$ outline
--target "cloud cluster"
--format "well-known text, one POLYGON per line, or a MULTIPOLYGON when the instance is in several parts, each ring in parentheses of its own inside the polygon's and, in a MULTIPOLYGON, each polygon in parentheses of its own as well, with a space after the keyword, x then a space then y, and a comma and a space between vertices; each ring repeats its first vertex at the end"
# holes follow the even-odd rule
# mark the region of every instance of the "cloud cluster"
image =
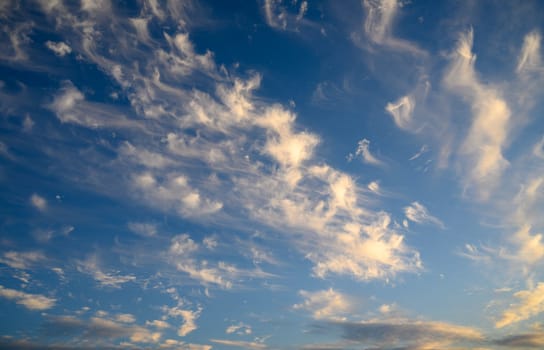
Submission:
MULTIPOLYGON (((70 45, 72 51, 100 69, 116 84, 117 94, 127 99, 129 106, 113 105, 95 100, 85 88, 68 79, 61 81, 59 89, 46 106, 64 126, 77 133, 106 131, 114 133, 116 139, 97 145, 87 138, 85 163, 77 153, 48 151, 48 156, 65 165, 62 175, 77 183, 89 185, 100 192, 124 200, 137 200, 141 205, 196 221, 202 221, 242 228, 250 224, 283 232, 297 249, 314 263, 314 275, 324 277, 330 274, 344 274, 359 280, 388 279, 399 273, 419 271, 422 265, 418 252, 404 242, 404 237, 391 226, 391 214, 367 207, 367 190, 350 175, 321 161, 317 155, 320 137, 300 127, 295 113, 283 106, 265 101, 256 96, 262 77, 255 73, 237 76, 215 62, 213 52, 197 50, 184 26, 153 36, 148 27, 153 23, 177 22, 183 10, 172 11, 172 4, 148 3, 138 18, 127 18, 118 13, 114 5, 107 0, 102 8, 81 3, 80 8, 59 2, 54 4, 41 3, 42 10, 70 45)), ((175 265, 194 279, 224 287, 231 286, 230 278, 245 274, 229 265, 206 266, 194 258, 179 258, 175 265)), ((93 274, 102 283, 117 285, 132 280, 131 276, 106 274, 88 266, 80 268, 93 274)), ((275 1, 265 1, 265 9, 271 20, 280 21, 282 5, 275 1)), ((358 152, 371 164, 381 163, 369 150, 367 141, 358 152)), ((302 21, 308 5, 304 0, 297 5, 297 21, 302 21)), ((133 232, 150 235, 149 227, 133 226, 133 232)))

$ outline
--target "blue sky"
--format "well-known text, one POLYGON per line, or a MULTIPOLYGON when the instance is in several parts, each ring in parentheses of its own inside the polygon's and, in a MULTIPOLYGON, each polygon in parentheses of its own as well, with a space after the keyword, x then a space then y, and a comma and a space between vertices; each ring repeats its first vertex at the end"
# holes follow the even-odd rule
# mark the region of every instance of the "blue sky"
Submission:
POLYGON ((544 347, 544 218, 544 152, 542 30, 544 7, 540 1, 450 1, 344 0, 184 1, 162 0, 120 1, 4 0, 0 8, 0 349, 330 349, 404 350, 459 349, 538 349, 544 347))

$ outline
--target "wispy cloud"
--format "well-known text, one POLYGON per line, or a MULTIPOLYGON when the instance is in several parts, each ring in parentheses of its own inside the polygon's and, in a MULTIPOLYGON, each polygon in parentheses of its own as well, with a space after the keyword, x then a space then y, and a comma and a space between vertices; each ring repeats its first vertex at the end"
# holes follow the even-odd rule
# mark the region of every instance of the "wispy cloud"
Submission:
POLYGON ((206 286, 210 285, 228 289, 232 288, 235 285, 242 279, 247 277, 252 278, 257 278, 274 277, 258 268, 250 269, 243 269, 236 266, 220 260, 214 263, 210 263, 201 254, 207 252, 203 252, 202 245, 196 242, 187 234, 181 234, 172 238, 168 253, 168 261, 175 266, 177 270, 185 273, 192 279, 197 282, 206 286))
POLYGON ((136 277, 132 275, 123 275, 116 271, 104 271, 100 266, 100 262, 97 255, 91 255, 85 260, 79 261, 77 269, 81 272, 86 273, 90 275, 101 285, 105 287, 120 288, 122 284, 129 282, 135 281, 136 277))
POLYGON ((33 231, 33 235, 37 241, 42 242, 47 242, 56 237, 67 237, 76 229, 72 226, 64 226, 64 227, 52 229, 37 229, 33 231))
POLYGON ((196 321, 199 318, 203 308, 197 308, 196 310, 192 310, 185 307, 182 302, 177 305, 173 307, 164 306, 163 310, 169 318, 181 318, 183 321, 177 332, 178 336, 184 337, 198 328, 196 321))
POLYGON ((292 31, 297 31, 304 20, 304 18, 308 10, 308 1, 302 0, 297 8, 297 1, 294 2, 281 0, 264 0, 263 7, 264 15, 267 25, 277 30, 292 31))
POLYGON ((518 63, 516 69, 517 73, 525 73, 533 71, 542 71, 541 52, 540 54, 541 37, 540 33, 536 31, 532 31, 525 36, 522 48, 518 59, 518 63))
POLYGON ((533 289, 520 291, 515 293, 514 296, 518 301, 518 303, 512 305, 502 313, 500 319, 495 322, 495 327, 500 328, 525 320, 544 312, 544 283, 540 282, 533 289))
POLYGON ((18 304, 22 305, 30 310, 44 310, 51 309, 56 304, 56 299, 37 294, 32 294, 12 289, 6 288, 0 285, 0 297, 6 298, 6 299, 14 301, 18 304))
POLYGON ((72 52, 71 47, 67 44, 63 42, 58 42, 46 41, 45 46, 49 49, 55 53, 55 55, 60 56, 64 56, 71 53, 72 52))
POLYGON ((424 51, 411 42, 398 38, 393 35, 393 26, 398 12, 401 8, 401 2, 397 0, 362 0, 363 7, 365 11, 366 15, 364 22, 364 29, 365 33, 372 43, 392 49, 403 51, 418 55, 425 55, 424 51))
POLYGON ((152 321, 147 321, 146 324, 148 326, 152 326, 158 329, 166 329, 171 327, 171 325, 169 323, 162 320, 154 320, 152 321))
POLYGON ((49 109, 54 112, 62 123, 69 123, 92 128, 97 128, 108 127, 117 128, 136 127, 137 125, 122 115, 120 111, 104 104, 96 103, 87 101, 83 93, 70 81, 64 81, 63 85, 58 93, 54 98, 51 104, 47 105, 49 109))
POLYGON ((412 161, 420 157, 424 154, 429 151, 429 149, 427 145, 423 145, 420 149, 420 150, 408 159, 411 161, 412 161))
POLYGON ((11 267, 15 269, 29 269, 36 266, 41 263, 46 262, 46 256, 42 252, 36 251, 21 252, 13 251, 9 251, 3 253, 2 257, 0 258, 0 262, 11 267))
POLYGON ((464 167, 468 175, 465 180, 465 186, 474 188, 478 196, 483 199, 487 199, 493 189, 497 186, 500 177, 509 164, 503 154, 503 150, 507 147, 511 120, 511 111, 507 103, 498 90, 492 86, 481 83, 476 74, 475 67, 476 55, 472 52, 473 38, 473 31, 471 30, 460 36, 456 49, 451 55, 451 62, 444 78, 444 83, 446 87, 467 99, 471 105, 473 116, 471 126, 461 146, 460 154, 466 157, 464 167))
POLYGON ((46 199, 39 195, 34 193, 35 194, 32 194, 30 198, 30 202, 34 207, 40 211, 45 211, 47 208, 47 203, 46 199))
POLYGON ((392 116, 395 123, 399 128, 407 130, 411 130, 413 127, 413 114, 415 106, 415 101, 413 97, 407 95, 400 98, 396 101, 392 103, 388 103, 385 108, 388 113, 392 116))
POLYGON ((228 326, 224 333, 230 334, 234 334, 233 333, 240 335, 248 335, 252 333, 252 327, 248 325, 241 322, 239 323, 228 326))
POLYGON ((355 154, 350 153, 348 156, 348 162, 359 156, 362 158, 363 162, 371 165, 382 166, 385 164, 370 152, 370 141, 365 138, 359 141, 355 154))
POLYGON ((427 223, 435 225, 443 229, 446 228, 442 221, 435 217, 430 214, 425 206, 416 201, 411 203, 410 205, 404 208, 404 212, 407 219, 411 221, 419 224, 423 224, 427 223))
POLYGON ((152 223, 134 222, 128 222, 128 227, 130 230, 138 235, 145 237, 152 237, 157 235, 158 228, 156 224, 152 223))

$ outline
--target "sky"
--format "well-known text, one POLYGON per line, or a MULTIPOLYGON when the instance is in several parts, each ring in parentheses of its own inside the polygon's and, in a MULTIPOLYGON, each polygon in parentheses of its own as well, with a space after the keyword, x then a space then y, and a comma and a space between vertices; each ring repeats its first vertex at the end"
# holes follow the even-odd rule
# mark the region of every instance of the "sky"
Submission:
POLYGON ((0 349, 125 349, 446 350, 543 349, 544 345, 544 67, 541 44, 544 27, 543 1, 303 0, 118 0, 0 0, 0 349))

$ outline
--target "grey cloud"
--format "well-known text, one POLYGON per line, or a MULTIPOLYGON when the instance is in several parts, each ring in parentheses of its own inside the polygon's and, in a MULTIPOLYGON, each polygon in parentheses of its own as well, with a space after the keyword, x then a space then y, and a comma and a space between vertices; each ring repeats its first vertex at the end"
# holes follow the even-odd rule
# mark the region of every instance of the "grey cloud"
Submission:
POLYGON ((494 343, 501 346, 513 348, 529 348, 542 349, 544 346, 544 332, 539 332, 537 333, 528 333, 511 335, 497 340, 494 343))

